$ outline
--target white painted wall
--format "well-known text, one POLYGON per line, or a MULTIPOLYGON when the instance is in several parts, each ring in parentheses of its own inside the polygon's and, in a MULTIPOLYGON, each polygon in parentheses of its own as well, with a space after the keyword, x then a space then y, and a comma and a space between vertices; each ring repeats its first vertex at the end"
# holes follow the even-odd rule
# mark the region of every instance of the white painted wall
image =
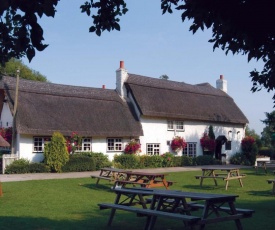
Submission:
POLYGON ((180 136, 184 138, 186 142, 197 142, 197 155, 203 155, 202 149, 200 145, 200 139, 205 131, 208 132, 209 125, 213 125, 213 130, 216 138, 221 135, 226 136, 229 140, 228 132, 232 130, 232 139, 231 150, 225 150, 225 145, 222 146, 222 153, 227 153, 227 161, 235 153, 240 151, 240 146, 241 140, 244 136, 246 130, 240 125, 228 125, 222 126, 221 124, 197 122, 195 121, 187 121, 184 123, 185 128, 185 132, 178 132, 167 130, 167 120, 165 119, 151 118, 141 117, 140 120, 143 128, 144 136, 140 137, 142 153, 146 155, 146 143, 160 143, 160 153, 171 152, 171 149, 167 142, 172 140, 174 136, 180 136))
POLYGON ((33 152, 33 136, 29 135, 20 135, 19 140, 19 158, 22 158, 30 160, 32 162, 39 162, 43 161, 44 157, 44 155, 43 153, 39 153, 33 152))
POLYGON ((9 107, 8 103, 3 103, 3 108, 1 114, 1 123, 2 127, 7 128, 12 126, 13 118, 11 111, 9 107))

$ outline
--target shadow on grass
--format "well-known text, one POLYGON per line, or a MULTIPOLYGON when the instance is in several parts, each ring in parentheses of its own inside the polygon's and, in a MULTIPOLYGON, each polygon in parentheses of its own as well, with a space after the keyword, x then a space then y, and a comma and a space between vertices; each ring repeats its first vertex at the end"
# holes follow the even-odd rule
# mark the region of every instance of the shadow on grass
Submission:
POLYGON ((90 189, 98 191, 103 190, 104 192, 108 192, 113 193, 113 191, 111 189, 113 185, 114 184, 97 184, 99 185, 93 184, 80 184, 80 186, 90 189))

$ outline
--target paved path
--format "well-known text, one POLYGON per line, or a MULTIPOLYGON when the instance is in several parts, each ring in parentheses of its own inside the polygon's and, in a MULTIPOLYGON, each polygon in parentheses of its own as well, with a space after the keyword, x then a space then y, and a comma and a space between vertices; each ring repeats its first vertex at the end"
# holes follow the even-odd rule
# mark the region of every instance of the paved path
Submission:
MULTIPOLYGON (((90 171, 86 172, 79 172, 59 173, 42 173, 22 174, 0 174, 0 182, 20 181, 35 180, 59 179, 74 178, 88 178, 92 176, 93 175, 99 175, 99 171, 90 171)), ((178 167, 162 168, 142 169, 134 169, 135 171, 150 172, 171 172, 192 171, 199 171, 201 170, 201 166, 188 166, 184 167, 178 167)), ((244 168, 251 168, 251 166, 239 166, 237 167, 244 168)), ((230 164, 226 166, 230 167, 230 164)))
MULTIPOLYGON (((3 182, 17 181, 38 180, 56 179, 77 178, 88 178, 92 176, 93 175, 99 175, 99 171, 89 171, 87 172, 79 172, 59 173, 42 173, 22 174, 0 174, 0 181, 3 182)), ((200 170, 200 166, 190 167, 192 166, 188 167, 177 167, 163 168, 143 169, 135 169, 135 171, 152 172, 172 172, 189 171, 193 171, 200 170)))

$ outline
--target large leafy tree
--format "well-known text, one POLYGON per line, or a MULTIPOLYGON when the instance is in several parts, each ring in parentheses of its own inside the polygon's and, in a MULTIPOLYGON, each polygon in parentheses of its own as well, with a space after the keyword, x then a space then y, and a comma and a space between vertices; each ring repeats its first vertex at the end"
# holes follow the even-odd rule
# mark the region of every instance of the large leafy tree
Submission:
MULTIPOLYGON (((212 38, 208 41, 213 43, 213 49, 220 48, 226 53, 231 52, 234 54, 243 54, 248 56, 248 62, 252 59, 261 60, 264 62, 264 67, 260 72, 256 69, 249 72, 253 83, 252 90, 254 92, 265 88, 269 91, 275 89, 275 78, 274 74, 275 64, 275 16, 274 12, 275 1, 269 0, 191 0, 161 0, 161 8, 164 13, 171 13, 175 10, 182 11, 181 17, 183 21, 188 20, 193 20, 189 30, 195 33, 199 30, 212 29, 212 38)), ((48 46, 43 43, 43 30, 37 20, 43 16, 54 17, 59 0, 0 0, 0 59, 3 64, 12 57, 19 58, 26 55, 30 62, 35 55, 35 50, 42 51, 48 46)), ((85 13, 93 19, 92 24, 88 31, 95 32, 99 37, 104 30, 110 31, 115 29, 120 31, 119 21, 119 17, 127 12, 125 0, 88 0, 80 6, 82 13, 85 13)))
POLYGON ((7 62, 5 66, 0 66, 0 75, 6 75, 16 77, 17 71, 18 68, 20 71, 20 78, 31 80, 46 82, 47 80, 47 78, 39 72, 32 69, 31 69, 27 66, 20 60, 13 58, 7 62))

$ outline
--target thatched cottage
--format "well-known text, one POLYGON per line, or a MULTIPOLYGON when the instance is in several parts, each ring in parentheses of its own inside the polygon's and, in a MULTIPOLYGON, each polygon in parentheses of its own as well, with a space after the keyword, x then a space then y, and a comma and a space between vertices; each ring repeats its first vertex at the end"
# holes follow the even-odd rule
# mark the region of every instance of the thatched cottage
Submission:
MULTIPOLYGON (((83 137, 82 145, 79 150, 84 151, 102 152, 112 159, 115 154, 123 153, 126 144, 132 139, 138 139, 141 144, 141 154, 155 155, 171 151, 170 143, 174 136, 181 136, 186 140, 187 146, 179 155, 183 154, 194 157, 202 154, 200 139, 205 131, 212 124, 216 138, 221 140, 225 138, 231 142, 230 148, 225 148, 224 141, 220 146, 220 152, 225 153, 229 156, 239 151, 241 139, 243 138, 248 120, 232 99, 226 92, 227 88, 227 83, 222 76, 217 81, 217 89, 206 83, 194 85, 162 79, 152 78, 128 73, 124 66, 124 62, 120 61, 120 67, 116 72, 116 89, 84 87, 64 85, 19 79, 19 88, 17 114, 15 122, 16 128, 16 152, 20 158, 26 158, 37 163, 42 160, 45 141, 49 139, 54 131, 59 131, 65 136, 70 136, 72 132, 76 132, 83 137)), ((14 106, 16 79, 12 77, 4 76, 0 83, 0 102, 2 127, 11 126, 13 121, 12 112, 14 106)))

